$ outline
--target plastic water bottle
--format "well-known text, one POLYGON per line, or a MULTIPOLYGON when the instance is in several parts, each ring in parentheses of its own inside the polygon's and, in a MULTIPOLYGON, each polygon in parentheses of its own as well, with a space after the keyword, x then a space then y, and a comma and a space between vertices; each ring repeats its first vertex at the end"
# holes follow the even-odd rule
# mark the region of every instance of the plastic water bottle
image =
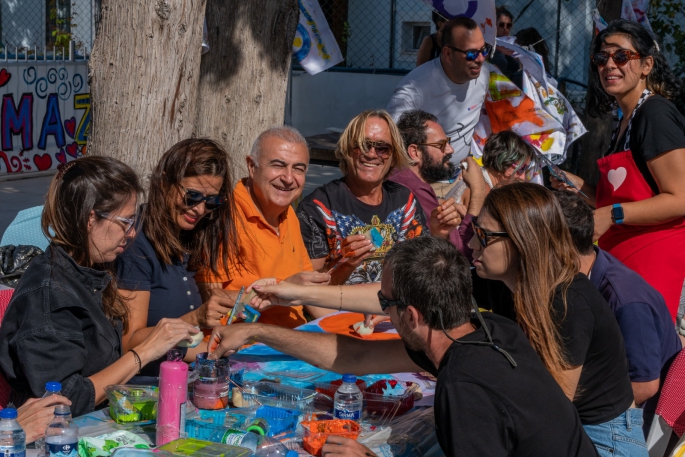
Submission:
POLYGON ((253 457, 297 457, 298 455, 297 451, 290 450, 282 443, 274 439, 266 437, 260 437, 260 443, 253 455, 253 457))
POLYGON ((46 457, 78 457, 78 428, 72 419, 69 406, 63 405, 58 405, 55 409, 55 416, 46 429, 45 438, 46 445, 45 452, 46 457))
POLYGON ((334 415, 336 419, 352 420, 361 423, 363 406, 363 395, 358 387, 356 383, 356 376, 351 374, 345 374, 342 378, 343 382, 335 394, 334 399, 334 415))
POLYGON ((26 453, 26 437, 25 433, 17 420, 17 410, 13 408, 5 408, 0 413, 0 456, 7 457, 25 457, 26 453))
MULTIPOLYGON (((52 396, 62 396, 61 389, 61 382, 50 381, 45 384, 45 392, 42 398, 46 398, 52 396)), ((45 447, 45 441, 44 437, 40 437, 35 441, 35 445, 36 449, 44 451, 45 447)), ((46 406, 51 406, 50 404, 46 406)))
POLYGON ((297 457, 297 452, 289 450, 282 443, 275 439, 264 436, 260 436, 255 433, 231 429, 217 430, 211 435, 209 440, 215 442, 247 448, 253 452, 252 457, 297 457))

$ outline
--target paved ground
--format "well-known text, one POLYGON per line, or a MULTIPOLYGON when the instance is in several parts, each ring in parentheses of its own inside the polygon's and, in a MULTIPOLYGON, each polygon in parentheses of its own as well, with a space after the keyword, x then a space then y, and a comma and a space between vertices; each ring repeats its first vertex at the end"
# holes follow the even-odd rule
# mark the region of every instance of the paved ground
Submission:
MULTIPOLYGON (((0 181, 0 238, 20 210, 43 204, 45 195, 53 176, 44 176, 10 181, 0 181)), ((303 195, 309 194, 317 187, 341 176, 340 170, 336 167, 311 164, 308 172, 307 179, 303 195)))

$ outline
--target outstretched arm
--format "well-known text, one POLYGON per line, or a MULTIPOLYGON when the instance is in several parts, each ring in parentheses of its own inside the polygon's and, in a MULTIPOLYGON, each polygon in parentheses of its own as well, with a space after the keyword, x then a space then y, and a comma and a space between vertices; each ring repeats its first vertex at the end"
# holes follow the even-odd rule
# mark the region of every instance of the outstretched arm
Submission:
POLYGON ((257 341, 322 369, 342 373, 353 373, 359 375, 423 371, 409 357, 401 340, 375 341, 365 341, 337 334, 303 332, 259 323, 224 326, 214 328, 209 345, 209 352, 213 352, 219 357, 232 354, 249 341, 257 341))

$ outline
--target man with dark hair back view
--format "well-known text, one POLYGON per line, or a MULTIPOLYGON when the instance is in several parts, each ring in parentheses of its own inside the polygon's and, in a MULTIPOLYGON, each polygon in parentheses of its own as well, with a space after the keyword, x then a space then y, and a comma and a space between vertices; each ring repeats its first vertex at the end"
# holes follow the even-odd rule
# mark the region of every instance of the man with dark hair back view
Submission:
POLYGON ((677 334, 663 297, 637 273, 627 267, 610 254, 593 245, 594 218, 593 211, 578 194, 566 191, 556 191, 555 195, 563 212, 575 246, 579 253, 581 270, 598 289, 614 312, 624 339, 635 403, 639 406, 644 404, 644 430, 646 436, 651 424, 657 404, 662 383, 675 356, 682 348, 681 341, 677 334))
MULTIPOLYGON (((211 349, 218 357, 236 352, 246 341, 253 339, 326 370, 342 373, 370 374, 427 371, 437 377, 434 414, 438 440, 446 456, 483 457, 597 456, 595 447, 585 433, 575 408, 543 365, 520 328, 515 322, 492 313, 473 312, 471 294, 471 277, 467 260, 446 240, 433 237, 419 237, 396 244, 386 255, 379 297, 380 307, 389 314, 401 340, 367 341, 335 334, 300 332, 257 323, 214 328, 211 349)), ((323 450, 324 455, 354 456, 367 455, 369 451, 354 441, 331 436, 323 450)))

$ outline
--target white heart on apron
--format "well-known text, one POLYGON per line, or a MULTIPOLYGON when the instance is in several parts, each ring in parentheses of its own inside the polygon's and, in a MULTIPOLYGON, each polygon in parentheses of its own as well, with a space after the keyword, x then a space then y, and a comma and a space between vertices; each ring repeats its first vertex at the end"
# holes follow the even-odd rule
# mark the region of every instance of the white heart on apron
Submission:
POLYGON ((612 184, 614 192, 622 185, 626 178, 627 174, 627 170, 623 167, 618 167, 620 168, 609 170, 607 177, 608 181, 612 184))

